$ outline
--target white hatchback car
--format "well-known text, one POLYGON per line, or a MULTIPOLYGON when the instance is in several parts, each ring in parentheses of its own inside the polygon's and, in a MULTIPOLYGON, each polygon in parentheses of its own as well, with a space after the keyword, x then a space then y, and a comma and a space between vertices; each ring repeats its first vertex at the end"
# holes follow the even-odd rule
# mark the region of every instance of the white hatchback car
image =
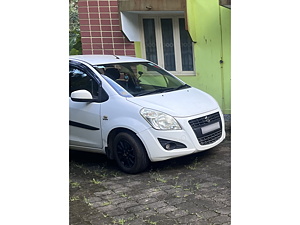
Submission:
POLYGON ((120 168, 126 173, 137 173, 146 169, 150 162, 165 160, 198 152, 209 149, 219 144, 225 137, 225 131, 223 115, 217 103, 211 96, 204 92, 188 85, 154 63, 144 59, 124 56, 104 55, 79 55, 69 57, 69 127, 70 149, 90 151, 106 154, 108 158, 115 159, 120 168))

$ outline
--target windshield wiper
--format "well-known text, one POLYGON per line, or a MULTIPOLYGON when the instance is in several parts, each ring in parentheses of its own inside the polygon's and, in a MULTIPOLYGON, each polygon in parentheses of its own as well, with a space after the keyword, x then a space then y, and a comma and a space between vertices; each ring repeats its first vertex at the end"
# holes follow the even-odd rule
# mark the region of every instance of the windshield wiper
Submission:
POLYGON ((143 92, 136 95, 134 96, 141 96, 150 94, 161 93, 169 91, 173 91, 175 89, 173 88, 160 88, 152 91, 144 92, 143 92))
POLYGON ((180 87, 172 88, 160 88, 152 91, 144 92, 134 95, 137 96, 141 96, 151 94, 160 93, 172 91, 178 90, 186 88, 188 88, 192 87, 186 84, 183 85, 179 86, 180 87))
POLYGON ((183 85, 182 85, 176 88, 173 89, 176 90, 177 90, 185 88, 189 88, 192 87, 186 84, 185 84, 183 85))

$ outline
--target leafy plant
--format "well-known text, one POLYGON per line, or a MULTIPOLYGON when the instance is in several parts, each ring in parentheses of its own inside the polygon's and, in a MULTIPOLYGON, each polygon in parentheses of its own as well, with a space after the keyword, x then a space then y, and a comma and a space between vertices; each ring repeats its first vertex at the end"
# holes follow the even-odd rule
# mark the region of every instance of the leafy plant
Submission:
POLYGON ((166 183, 167 182, 164 178, 159 177, 155 179, 157 180, 155 181, 163 182, 161 183, 166 183))
POLYGON ((129 196, 125 193, 122 193, 120 196, 124 198, 127 198, 129 196))
POLYGON ((197 166, 201 163, 199 161, 198 163, 198 158, 196 158, 192 164, 193 165, 186 165, 185 167, 188 169, 192 170, 196 170, 197 166))
POLYGON ((80 32, 80 27, 78 13, 78 0, 69 0, 69 54, 72 55, 82 54, 82 46, 80 32))
POLYGON ((111 205, 112 204, 111 201, 107 201, 109 202, 105 202, 101 205, 104 206, 111 205))
POLYGON ((126 221, 125 219, 119 219, 118 221, 114 220, 113 223, 115 224, 119 224, 124 225, 126 221))
POLYGON ((196 189, 199 190, 201 186, 200 183, 196 183, 195 186, 196 189))
POLYGON ((88 169, 83 169, 83 172, 85 175, 93 173, 92 172, 92 171, 88 169))
POLYGON ((71 182, 71 187, 74 188, 80 187, 80 184, 77 182, 71 182))
POLYGON ((73 196, 75 197, 71 197, 70 200, 71 202, 76 201, 80 200, 79 199, 79 196, 73 196))
POLYGON ((167 182, 167 180, 161 176, 161 175, 158 171, 156 172, 151 172, 150 177, 151 175, 151 178, 155 179, 156 182, 160 182, 165 183, 167 182))
POLYGON ((88 206, 92 206, 92 205, 86 197, 84 195, 84 201, 88 206))
POLYGON ((178 188, 182 188, 182 186, 180 184, 179 186, 177 180, 174 185, 171 186, 176 189, 178 188))
POLYGON ((148 220, 145 220, 143 221, 149 223, 147 224, 155 225, 158 223, 153 221, 152 222, 149 218, 148 220))
POLYGON ((93 178, 91 181, 92 183, 97 184, 101 184, 102 182, 97 180, 93 178))

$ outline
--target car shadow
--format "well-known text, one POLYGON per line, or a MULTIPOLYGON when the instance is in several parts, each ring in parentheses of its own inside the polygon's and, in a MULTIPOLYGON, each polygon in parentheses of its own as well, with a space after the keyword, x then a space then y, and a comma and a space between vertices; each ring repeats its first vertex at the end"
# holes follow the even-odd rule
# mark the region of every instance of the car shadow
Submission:
MULTIPOLYGON (((113 173, 117 171, 123 173, 119 168, 116 162, 107 158, 105 154, 94 153, 81 151, 71 150, 70 148, 69 155, 69 164, 70 168, 76 165, 81 167, 92 168, 100 168, 104 169, 113 173)), ((199 163, 205 160, 210 157, 214 154, 213 148, 205 151, 189 155, 157 162, 151 162, 148 168, 143 172, 155 171, 159 171, 180 170, 191 166, 195 164, 195 162, 199 163)))

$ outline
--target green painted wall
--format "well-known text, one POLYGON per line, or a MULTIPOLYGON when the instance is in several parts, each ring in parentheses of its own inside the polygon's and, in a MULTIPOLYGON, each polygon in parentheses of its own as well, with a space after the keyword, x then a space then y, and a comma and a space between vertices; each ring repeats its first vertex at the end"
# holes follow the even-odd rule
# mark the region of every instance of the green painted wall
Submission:
MULTIPOLYGON (((231 81, 231 51, 230 53, 231 46, 230 42, 231 38, 230 34, 231 26, 231 10, 218 5, 220 0, 187 0, 187 12, 188 28, 194 43, 195 69, 196 75, 186 76, 179 76, 183 81, 212 95, 218 102, 224 114, 231 114, 231 81), (221 65, 220 60, 224 60, 221 65)), ((139 42, 135 43, 136 56, 141 58, 141 47, 139 42)))
POLYGON ((230 77, 231 64, 230 57, 230 25, 231 11, 219 5, 219 0, 187 0, 187 12, 188 28, 192 38, 196 43, 194 44, 195 66, 196 76, 190 76, 188 77, 180 76, 181 79, 190 84, 212 95, 217 101, 225 114, 231 114, 230 77), (219 64, 221 59, 223 60, 223 64, 219 64))
POLYGON ((135 44, 135 49, 136 57, 142 58, 142 56, 141 43, 139 42, 134 42, 135 44))
POLYGON ((231 10, 223 7, 220 7, 220 11, 222 28, 222 35, 223 57, 223 71, 224 95, 224 99, 222 108, 224 113, 227 114, 231 114, 231 10))

